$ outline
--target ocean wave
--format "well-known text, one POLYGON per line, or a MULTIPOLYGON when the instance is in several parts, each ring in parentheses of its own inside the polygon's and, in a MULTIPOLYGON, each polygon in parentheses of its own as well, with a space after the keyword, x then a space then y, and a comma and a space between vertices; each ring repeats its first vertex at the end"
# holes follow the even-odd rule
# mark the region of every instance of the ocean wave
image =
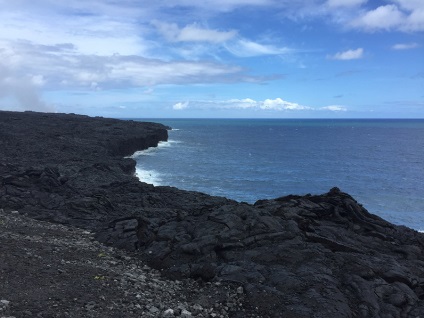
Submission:
POLYGON ((141 156, 151 156, 156 155, 157 151, 160 149, 172 147, 174 144, 178 144, 182 142, 181 141, 175 140, 169 140, 167 141, 160 141, 157 147, 150 147, 147 149, 135 152, 132 156, 129 156, 129 158, 136 159, 141 156))
POLYGON ((154 185, 155 186, 160 186, 162 181, 163 181, 159 173, 153 170, 144 170, 139 167, 136 167, 136 175, 141 182, 143 182, 154 185))
POLYGON ((169 140, 167 141, 163 141, 159 142, 157 149, 158 148, 165 148, 173 146, 173 145, 181 143, 181 141, 177 140, 169 140))

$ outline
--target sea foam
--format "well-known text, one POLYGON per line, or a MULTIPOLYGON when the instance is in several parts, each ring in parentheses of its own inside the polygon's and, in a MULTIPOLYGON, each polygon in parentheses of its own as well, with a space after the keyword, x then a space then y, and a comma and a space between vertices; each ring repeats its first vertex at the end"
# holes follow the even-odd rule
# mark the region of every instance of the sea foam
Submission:
POLYGON ((136 159, 142 156, 154 156, 157 152, 159 150, 164 148, 168 148, 175 144, 180 143, 180 141, 174 140, 170 140, 166 141, 160 141, 157 147, 150 147, 147 149, 135 152, 132 156, 129 156, 129 158, 136 159))
POLYGON ((141 182, 143 182, 154 185, 155 186, 160 186, 162 181, 162 178, 161 178, 159 173, 153 170, 144 170, 140 168, 137 165, 136 170, 136 175, 141 182))
POLYGON ((166 141, 160 141, 157 147, 150 147, 144 150, 135 152, 130 158, 134 159, 138 162, 136 166, 136 175, 141 182, 143 182, 154 185, 154 186, 158 186, 162 185, 163 180, 160 173, 154 170, 149 170, 143 169, 142 164, 143 159, 141 158, 144 156, 155 156, 160 149, 167 148, 171 147, 172 145, 180 143, 180 141, 174 140, 170 140, 166 141))

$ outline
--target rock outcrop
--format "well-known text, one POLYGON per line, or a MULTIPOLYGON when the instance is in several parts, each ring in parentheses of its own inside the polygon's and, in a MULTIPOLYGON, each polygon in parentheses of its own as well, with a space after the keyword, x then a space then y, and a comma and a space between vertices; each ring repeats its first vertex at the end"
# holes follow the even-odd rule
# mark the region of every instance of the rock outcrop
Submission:
POLYGON ((20 211, 33 218, 77 226, 95 232, 96 239, 106 244, 133 252, 171 278, 190 277, 207 281, 223 281, 239 284, 248 301, 243 313, 234 311, 232 315, 242 317, 250 313, 265 317, 417 317, 424 313, 424 236, 414 230, 391 224, 367 211, 349 195, 335 188, 323 195, 288 196, 270 200, 261 200, 252 205, 196 192, 183 191, 172 187, 156 187, 138 181, 134 174, 134 160, 123 158, 136 150, 146 149, 167 138, 166 127, 158 124, 142 123, 72 115, 0 112, 0 208, 20 211))

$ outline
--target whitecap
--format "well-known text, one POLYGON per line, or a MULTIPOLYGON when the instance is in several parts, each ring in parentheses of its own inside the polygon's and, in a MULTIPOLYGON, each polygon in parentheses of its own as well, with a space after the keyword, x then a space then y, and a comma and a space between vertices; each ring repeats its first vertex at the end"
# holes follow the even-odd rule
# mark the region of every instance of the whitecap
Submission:
POLYGON ((156 154, 159 149, 168 148, 174 145, 182 142, 175 140, 169 140, 167 141, 161 141, 159 142, 157 147, 150 147, 147 149, 139 151, 137 151, 131 156, 128 157, 134 159, 135 159, 141 156, 152 156, 156 154))
POLYGON ((156 154, 157 148, 155 147, 150 147, 150 148, 140 151, 135 152, 132 156, 128 157, 134 159, 135 159, 141 156, 151 156, 156 154))
POLYGON ((173 146, 173 145, 181 143, 181 141, 175 140, 170 140, 166 141, 163 141, 159 142, 158 146, 156 147, 159 148, 167 148, 173 146))
POLYGON ((159 173, 153 170, 144 170, 139 167, 136 167, 136 175, 141 182, 143 182, 157 186, 161 185, 162 180, 159 173))

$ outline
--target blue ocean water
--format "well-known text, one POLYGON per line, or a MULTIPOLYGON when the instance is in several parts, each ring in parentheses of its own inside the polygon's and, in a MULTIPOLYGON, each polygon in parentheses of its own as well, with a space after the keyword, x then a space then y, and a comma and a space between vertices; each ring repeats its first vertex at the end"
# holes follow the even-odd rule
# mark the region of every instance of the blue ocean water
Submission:
POLYGON ((350 194, 370 211, 396 224, 402 224, 418 230, 424 230, 424 120, 328 120, 260 119, 158 119, 154 120, 170 126, 174 129, 169 132, 169 141, 153 148, 135 154, 138 176, 142 181, 156 185, 168 185, 252 203, 259 199, 274 198, 290 194, 321 194, 335 186, 350 194))

